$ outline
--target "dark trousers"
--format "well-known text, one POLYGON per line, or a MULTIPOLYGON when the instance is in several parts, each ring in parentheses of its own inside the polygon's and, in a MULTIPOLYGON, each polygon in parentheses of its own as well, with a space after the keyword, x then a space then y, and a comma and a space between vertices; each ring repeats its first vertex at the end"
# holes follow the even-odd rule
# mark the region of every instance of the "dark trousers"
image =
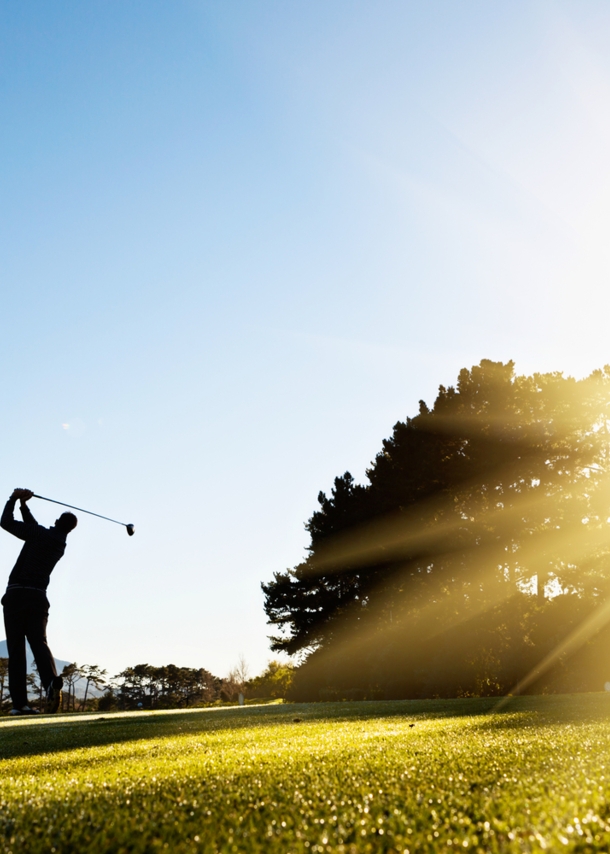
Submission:
POLYGON ((4 609, 4 620, 9 661, 9 689, 14 708, 21 708, 27 704, 27 673, 25 640, 27 638, 33 654, 42 684, 46 690, 57 675, 54 659, 47 642, 46 632, 49 608, 49 604, 44 591, 21 589, 13 589, 7 591, 1 601, 4 609))

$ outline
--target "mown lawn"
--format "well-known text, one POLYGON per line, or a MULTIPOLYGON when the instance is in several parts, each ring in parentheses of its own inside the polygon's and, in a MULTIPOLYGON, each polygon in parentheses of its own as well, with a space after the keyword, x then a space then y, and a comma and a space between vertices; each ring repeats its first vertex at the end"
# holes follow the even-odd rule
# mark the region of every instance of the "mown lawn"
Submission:
POLYGON ((373 702, 210 709, 184 712, 112 714, 0 722, 0 851, 21 854, 57 852, 292 852, 559 851, 610 851, 610 695, 582 695, 516 699, 501 712, 494 712, 492 700, 373 702))

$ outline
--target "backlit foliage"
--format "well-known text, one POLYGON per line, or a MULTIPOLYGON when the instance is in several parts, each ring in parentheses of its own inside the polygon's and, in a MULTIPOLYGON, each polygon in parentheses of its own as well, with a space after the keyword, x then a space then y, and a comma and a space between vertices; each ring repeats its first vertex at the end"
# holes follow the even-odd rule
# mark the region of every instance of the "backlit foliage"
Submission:
MULTIPOLYGON (((507 690, 506 679, 519 681, 525 674, 487 641, 480 647, 464 645, 459 626, 470 633, 489 634, 484 621, 510 625, 500 646, 511 648, 522 622, 521 638, 544 632, 549 601, 567 596, 581 600, 563 607, 570 628, 604 601, 608 585, 610 490, 609 467, 610 367, 577 381, 558 373, 515 376, 513 365, 486 361, 460 373, 456 388, 441 388, 432 410, 421 402, 419 415, 397 423, 368 471, 366 485, 355 484, 349 472, 337 478, 330 497, 320 493, 319 508, 306 524, 312 538, 307 559, 294 569, 278 574, 263 586, 269 622, 281 630, 273 639, 273 648, 291 653, 317 650, 317 662, 326 651, 326 682, 333 668, 345 674, 352 666, 367 671, 367 691, 377 682, 382 693, 394 674, 414 685, 414 666, 428 667, 433 645, 462 645, 465 658, 480 655, 478 682, 495 679, 494 668, 500 654, 504 682, 490 685, 490 692, 507 690)), ((527 667, 549 651, 544 645, 527 659, 527 667)), ((461 689, 475 692, 472 672, 461 689)))

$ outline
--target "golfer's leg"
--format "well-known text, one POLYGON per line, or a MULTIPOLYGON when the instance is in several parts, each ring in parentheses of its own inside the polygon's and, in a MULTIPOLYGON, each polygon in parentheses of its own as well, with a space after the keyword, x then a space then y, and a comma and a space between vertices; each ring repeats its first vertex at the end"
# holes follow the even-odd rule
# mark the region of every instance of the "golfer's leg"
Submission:
POLYGON ((20 709, 27 705, 27 698, 25 632, 25 618, 23 606, 14 596, 6 595, 3 600, 4 620, 9 661, 8 669, 9 681, 9 690, 14 708, 20 709))
POLYGON ((33 654, 43 687, 46 691, 57 674, 55 662, 47 641, 46 631, 48 619, 48 605, 36 602, 28 611, 26 630, 26 635, 33 654))

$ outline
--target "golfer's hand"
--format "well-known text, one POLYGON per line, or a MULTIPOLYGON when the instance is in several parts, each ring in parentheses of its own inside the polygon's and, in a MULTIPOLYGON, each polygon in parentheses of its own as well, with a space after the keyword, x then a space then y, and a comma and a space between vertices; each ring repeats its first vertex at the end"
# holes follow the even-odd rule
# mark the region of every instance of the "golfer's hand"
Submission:
POLYGON ((15 488, 11 496, 12 499, 19 499, 24 502, 29 500, 34 494, 32 490, 21 488, 15 488))

